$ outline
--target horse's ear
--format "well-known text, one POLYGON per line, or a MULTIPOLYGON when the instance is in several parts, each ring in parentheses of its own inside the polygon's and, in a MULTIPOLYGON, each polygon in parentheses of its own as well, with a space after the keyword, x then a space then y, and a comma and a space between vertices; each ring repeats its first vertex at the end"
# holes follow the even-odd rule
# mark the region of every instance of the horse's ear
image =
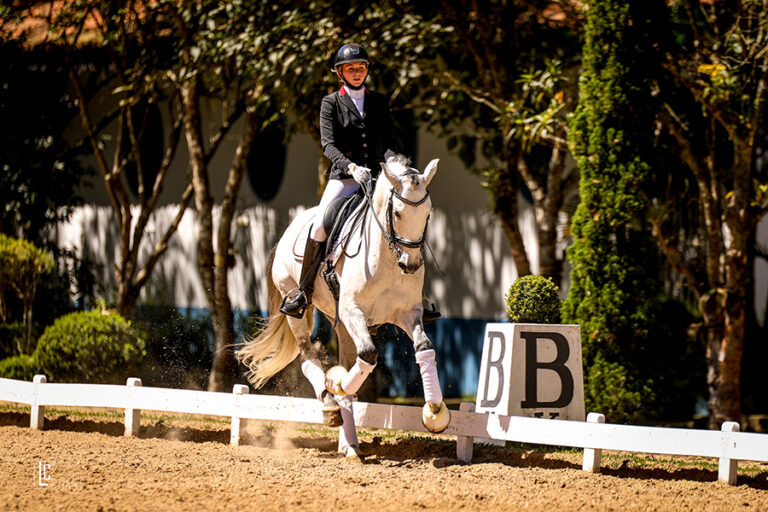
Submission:
POLYGON ((431 160, 422 174, 425 180, 425 186, 428 186, 435 175, 438 167, 439 159, 431 160))
POLYGON ((386 163, 382 162, 381 166, 383 174, 385 175, 392 185, 393 187, 397 187, 399 184, 399 178, 389 167, 386 163))

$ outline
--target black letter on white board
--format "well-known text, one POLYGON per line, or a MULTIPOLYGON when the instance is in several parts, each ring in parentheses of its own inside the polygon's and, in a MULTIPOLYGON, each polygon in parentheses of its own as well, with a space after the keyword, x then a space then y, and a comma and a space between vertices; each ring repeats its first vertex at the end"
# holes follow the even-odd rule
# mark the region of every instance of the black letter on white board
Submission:
POLYGON ((485 386, 485 395, 481 400, 480 407, 494 407, 498 405, 501 399, 503 393, 504 379, 504 373, 502 363, 505 352, 505 339, 502 332, 490 331, 488 334, 489 339, 488 346, 488 359, 486 367, 485 386), (491 368, 496 368, 498 372, 498 389, 493 400, 488 400, 491 368), (494 361, 492 358, 494 339, 498 339, 500 344, 500 353, 498 359, 494 361))
POLYGON ((553 332, 521 332, 521 337, 526 340, 525 375, 525 400, 521 402, 521 408, 560 408, 569 405, 573 398, 574 390, 574 384, 573 377, 570 371, 565 365, 570 355, 570 351, 567 339, 563 335, 553 332), (560 398, 550 402, 539 402, 537 391, 537 373, 541 369, 553 370, 560 378, 562 384, 560 398), (540 362, 537 358, 537 339, 549 339, 554 342, 557 354, 554 360, 550 362, 540 362))

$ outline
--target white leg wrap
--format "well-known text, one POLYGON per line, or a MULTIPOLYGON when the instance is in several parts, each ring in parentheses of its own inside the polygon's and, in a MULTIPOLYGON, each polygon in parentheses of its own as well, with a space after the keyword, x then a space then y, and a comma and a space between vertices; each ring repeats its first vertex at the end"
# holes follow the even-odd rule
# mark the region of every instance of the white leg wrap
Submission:
POLYGON ((372 365, 358 358, 354 364, 343 378, 341 382, 341 386, 344 392, 348 394, 353 394, 357 392, 369 374, 372 372, 376 365, 372 365))
POLYGON ((416 352, 415 356, 420 370, 424 391, 425 401, 428 403, 440 403, 443 398, 437 373, 437 369, 435 359, 435 351, 432 349, 416 352))
POLYGON ((325 388, 325 374, 320 363, 316 358, 311 360, 306 360, 301 364, 302 372, 312 385, 317 398, 320 399, 325 388))
POLYGON ((340 409, 341 415, 344 423, 339 427, 339 433, 338 450, 345 453, 347 448, 353 446, 359 446, 355 425, 353 411, 353 397, 350 395, 340 396, 336 395, 335 397, 340 409))

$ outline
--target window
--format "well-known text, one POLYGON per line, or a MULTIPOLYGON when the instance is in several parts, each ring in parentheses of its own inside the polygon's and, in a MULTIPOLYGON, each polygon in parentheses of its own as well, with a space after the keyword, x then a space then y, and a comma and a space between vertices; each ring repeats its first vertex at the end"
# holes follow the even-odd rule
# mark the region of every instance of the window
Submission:
POLYGON ((286 136, 284 123, 280 121, 271 123, 254 137, 247 160, 247 174, 251 188, 257 197, 263 201, 269 201, 275 198, 283 181, 286 158, 286 136))

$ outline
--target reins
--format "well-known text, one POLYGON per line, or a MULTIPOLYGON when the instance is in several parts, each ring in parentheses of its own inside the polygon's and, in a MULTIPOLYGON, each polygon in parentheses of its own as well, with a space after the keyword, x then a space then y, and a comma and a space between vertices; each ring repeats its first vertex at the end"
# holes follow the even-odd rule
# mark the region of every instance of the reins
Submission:
POLYGON ((401 201, 407 205, 416 207, 424 203, 430 196, 428 189, 423 198, 417 201, 412 201, 399 194, 392 186, 386 212, 386 218, 387 228, 383 225, 376 214, 373 204, 373 199, 372 180, 367 180, 362 186, 364 192, 364 196, 369 206, 374 219, 375 219, 390 250, 394 254, 399 257, 402 252, 401 246, 409 248, 422 248, 425 243, 427 230, 430 218, 427 219, 421 238, 417 240, 412 240, 399 236, 396 232, 393 220, 393 198, 396 197, 401 201))

